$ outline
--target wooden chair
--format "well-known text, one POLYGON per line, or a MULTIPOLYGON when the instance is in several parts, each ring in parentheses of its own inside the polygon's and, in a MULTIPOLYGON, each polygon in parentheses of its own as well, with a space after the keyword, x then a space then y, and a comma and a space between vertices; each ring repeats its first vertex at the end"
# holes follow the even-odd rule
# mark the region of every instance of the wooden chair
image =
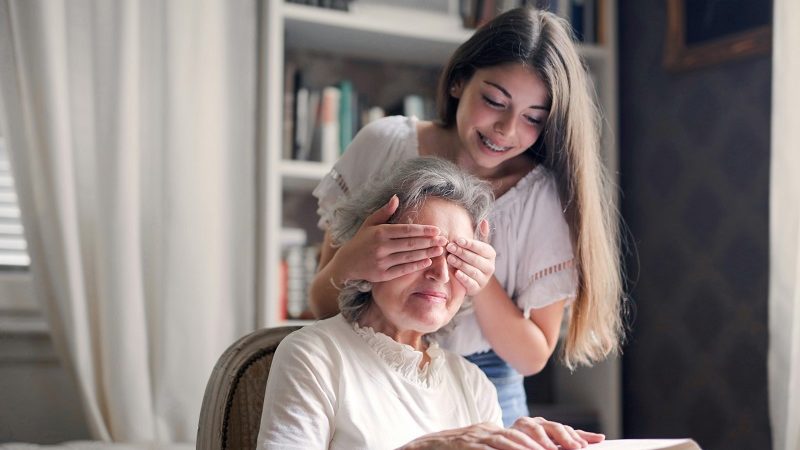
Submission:
POLYGON ((260 329, 240 338, 221 355, 212 372, 206 388, 200 414, 196 446, 197 450, 223 450, 254 449, 259 431, 265 388, 274 352, 283 338, 301 327, 297 326, 260 329))

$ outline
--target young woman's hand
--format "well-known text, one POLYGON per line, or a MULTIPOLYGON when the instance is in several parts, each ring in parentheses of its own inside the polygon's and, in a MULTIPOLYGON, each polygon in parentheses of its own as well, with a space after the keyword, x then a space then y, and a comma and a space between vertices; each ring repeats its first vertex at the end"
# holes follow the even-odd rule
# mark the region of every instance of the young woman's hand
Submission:
POLYGON ((393 196, 386 204, 366 219, 353 238, 340 247, 334 256, 344 268, 341 281, 350 280, 365 280, 371 282, 387 281, 429 266, 432 258, 443 254, 447 239, 439 235, 440 230, 434 226, 411 224, 387 224, 386 222, 396 210, 399 204, 398 196, 393 196))
POLYGON ((495 271, 496 252, 492 246, 486 242, 489 231, 489 223, 484 219, 478 227, 483 240, 460 238, 447 244, 446 249, 450 254, 447 258, 448 264, 456 268, 455 277, 467 289, 467 295, 475 295, 485 287, 495 271))

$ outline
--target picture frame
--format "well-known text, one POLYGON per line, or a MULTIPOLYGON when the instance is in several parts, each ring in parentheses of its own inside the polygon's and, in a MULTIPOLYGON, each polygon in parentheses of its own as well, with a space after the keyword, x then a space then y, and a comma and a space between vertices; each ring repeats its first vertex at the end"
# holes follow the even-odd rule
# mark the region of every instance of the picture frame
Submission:
POLYGON ((671 71, 683 71, 712 66, 721 63, 758 55, 765 55, 771 52, 772 1, 736 0, 723 1, 715 0, 666 0, 667 10, 667 26, 663 64, 665 68, 671 71))

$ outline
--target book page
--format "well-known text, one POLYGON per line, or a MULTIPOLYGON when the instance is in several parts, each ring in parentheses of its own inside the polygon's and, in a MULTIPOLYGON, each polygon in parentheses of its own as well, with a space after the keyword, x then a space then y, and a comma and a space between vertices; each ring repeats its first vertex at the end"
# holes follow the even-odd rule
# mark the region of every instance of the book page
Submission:
POLYGON ((587 448, 591 450, 701 450, 698 444, 691 439, 620 439, 618 440, 606 440, 600 443, 589 445, 587 448))

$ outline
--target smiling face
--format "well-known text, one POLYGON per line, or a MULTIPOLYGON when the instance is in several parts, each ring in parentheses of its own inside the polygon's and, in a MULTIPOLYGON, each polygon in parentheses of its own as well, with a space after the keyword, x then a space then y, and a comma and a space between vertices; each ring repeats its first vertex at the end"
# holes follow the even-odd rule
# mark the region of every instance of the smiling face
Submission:
MULTIPOLYGON (((399 342, 403 342, 437 330, 449 322, 461 306, 465 295, 465 287, 454 278, 455 269, 448 265, 445 254, 431 259, 433 264, 425 269, 388 281, 373 283, 372 295, 373 302, 362 326, 368 326, 393 338, 399 342)), ((426 200, 421 208, 412 218, 414 223, 437 226, 443 236, 452 241, 460 237, 473 239, 473 227, 469 215, 462 207, 442 199, 431 197, 426 200)), ((409 217, 401 217, 401 221, 406 221, 409 217)))
POLYGON ((456 117, 457 128, 463 152, 459 157, 467 159, 466 163, 477 169, 495 170, 504 163, 522 154, 536 142, 543 129, 549 111, 548 91, 546 85, 532 69, 519 63, 511 63, 477 70, 468 81, 454 85, 450 94, 459 99, 456 117))

